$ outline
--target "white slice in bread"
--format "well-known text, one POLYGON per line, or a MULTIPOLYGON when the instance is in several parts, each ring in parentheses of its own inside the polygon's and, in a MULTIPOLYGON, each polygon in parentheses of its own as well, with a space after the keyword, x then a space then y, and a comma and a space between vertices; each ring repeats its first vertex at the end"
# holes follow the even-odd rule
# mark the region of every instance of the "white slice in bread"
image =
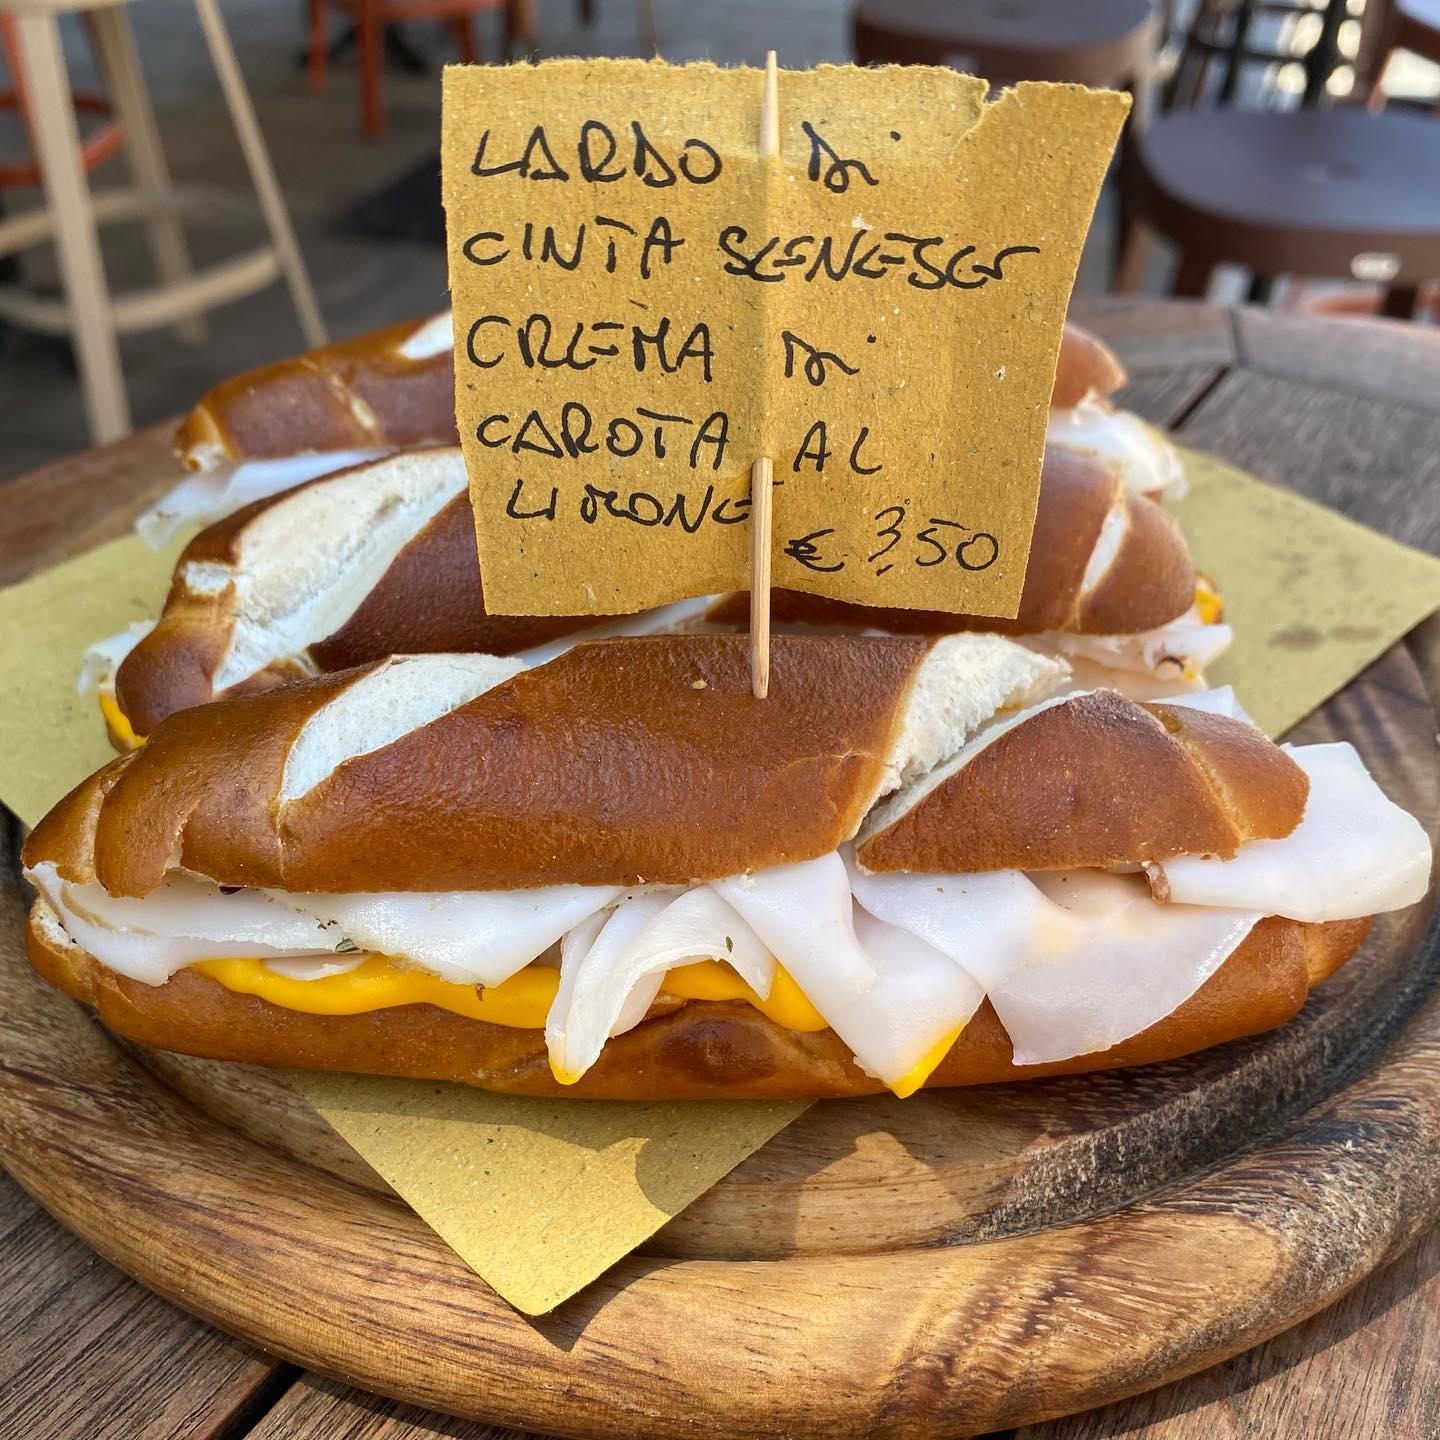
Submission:
POLYGON ((332 634, 350 618, 407 541, 467 484, 464 462, 458 447, 403 453, 327 479, 301 491, 256 517, 240 534, 235 561, 227 565, 189 563, 181 574, 181 582, 200 595, 233 582, 236 590, 236 613, 227 649, 213 679, 218 692, 248 678, 272 662, 299 654, 310 644, 332 634))
POLYGON ((346 761, 378 750, 455 709, 528 667, 520 659, 480 654, 445 654, 429 656, 393 657, 353 683, 308 719, 288 752, 278 799, 284 803, 302 796, 346 761))
POLYGON ((999 711, 1026 705, 1061 688, 1070 675, 1065 662, 1039 654, 1006 638, 983 633, 963 633, 938 639, 914 676, 902 720, 871 803, 917 781, 963 747, 968 739, 999 711))

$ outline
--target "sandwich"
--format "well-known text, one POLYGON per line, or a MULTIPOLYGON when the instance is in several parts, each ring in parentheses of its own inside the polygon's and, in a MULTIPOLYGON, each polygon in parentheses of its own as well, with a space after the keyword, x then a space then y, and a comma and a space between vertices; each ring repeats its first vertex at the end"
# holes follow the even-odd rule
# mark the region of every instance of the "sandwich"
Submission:
MULTIPOLYGON (((399 450, 458 443, 455 412, 452 320, 448 311, 422 322, 397 325, 236 376, 206 394, 177 430, 174 451, 191 474, 139 518, 136 529, 147 542, 159 548, 186 526, 207 524, 249 504, 320 476, 399 450)), ((1107 346, 1079 328, 1065 325, 1052 398, 1049 442, 1083 450, 1111 466, 1136 493, 1178 493, 1184 486, 1183 470, 1168 440, 1135 416, 1114 409, 1108 397, 1125 382, 1125 373, 1107 346)))
MULTIPOLYGON (((543 661, 582 634, 636 634, 678 629, 734 631, 748 625, 748 596, 681 602, 635 616, 511 617, 486 613, 462 452, 455 446, 405 451, 361 464, 253 504, 197 534, 180 557, 158 622, 101 641, 88 652, 83 684, 96 686, 111 738, 121 749, 135 744, 178 709, 400 654, 476 651, 543 661)), ((968 630, 1001 631, 1044 653, 1067 656, 1081 685, 1107 684, 1146 697, 1203 686, 1203 670, 1231 641, 1214 588, 1195 569, 1177 522, 1153 497, 1129 490, 1114 469, 1083 453, 1052 447, 1046 454, 1030 566, 1017 619, 1005 621, 923 611, 873 610, 782 590, 774 594, 773 617, 777 630, 850 629, 937 635, 968 630)))
POLYGON ((1361 944, 1371 915, 1416 903, 1427 891, 1431 854, 1424 829, 1382 793, 1350 745, 1274 746, 1221 690, 1144 703, 1105 689, 1075 691, 1066 663, 997 635, 779 637, 772 641, 770 698, 752 698, 745 637, 699 633, 584 640, 542 664, 478 653, 400 657, 175 712, 57 805, 28 838, 22 860, 35 889, 27 942, 34 967, 120 1034, 149 1045, 225 1060, 450 1080, 521 1094, 607 1098, 829 1097, 1023 1079, 1170 1059, 1282 1024, 1361 944))

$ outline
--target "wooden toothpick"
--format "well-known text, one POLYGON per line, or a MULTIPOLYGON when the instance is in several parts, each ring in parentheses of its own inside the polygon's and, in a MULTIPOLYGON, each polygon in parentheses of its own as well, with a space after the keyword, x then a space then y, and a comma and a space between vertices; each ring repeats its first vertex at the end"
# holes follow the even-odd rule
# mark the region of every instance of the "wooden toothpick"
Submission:
MULTIPOLYGON (((773 532, 773 469, 771 457, 761 456, 753 461, 751 471, 751 513, 750 639, 752 692, 756 698, 767 698, 769 682, 771 552, 773 532)), ((759 154, 762 159, 773 160, 779 153, 778 74, 774 50, 767 52, 761 108, 759 154)))

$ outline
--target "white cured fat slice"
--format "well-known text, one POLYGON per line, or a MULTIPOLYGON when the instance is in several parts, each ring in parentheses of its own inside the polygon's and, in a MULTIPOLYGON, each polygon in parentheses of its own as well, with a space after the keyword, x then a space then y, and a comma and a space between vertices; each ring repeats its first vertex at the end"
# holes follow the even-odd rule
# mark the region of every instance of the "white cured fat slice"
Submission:
POLYGON ((189 475, 136 520, 135 527, 142 540, 153 549, 163 549, 183 528, 207 526, 258 500, 265 499, 319 477, 382 457, 390 452, 383 448, 303 453, 292 457, 245 461, 238 464, 220 461, 214 467, 189 475))
MULTIPOLYGON (((390 447, 327 451, 309 451, 293 456, 231 462, 216 447, 197 447, 194 457, 202 468, 182 481, 136 520, 136 530, 150 547, 160 549, 185 527, 208 525, 257 500, 268 498, 308 481, 391 453, 390 447)), ((424 361, 453 349, 452 317, 447 310, 419 324, 397 349, 404 359, 424 361)))
POLYGON ((1428 887, 1432 856, 1429 838, 1418 821, 1387 798, 1350 744, 1338 743, 1285 748, 1311 779, 1304 817, 1294 831, 1282 839, 1249 841, 1231 860, 1186 856, 1156 865, 1157 891, 1177 904, 1251 906, 1301 921, 1324 922, 1398 910, 1422 899, 1428 887))
POLYGON ((239 890, 228 894, 209 881, 175 870, 145 898, 111 896, 97 883, 80 884, 62 881, 52 863, 43 863, 26 874, 58 916, 67 934, 109 969, 145 984, 161 985, 177 971, 202 960, 237 957, 334 956, 335 940, 318 920, 272 901, 259 891, 239 890))
POLYGON ((985 998, 984 990, 967 971, 913 933, 879 920, 857 905, 852 916, 856 935, 878 976, 862 1000, 827 1020, 855 1054, 860 1064, 892 1087, 923 1066, 922 1080, 930 1067, 924 1064, 941 1044, 947 1047, 970 1020, 985 998))
POLYGON ((1183 708, 1190 708, 1238 720, 1254 725, 1254 720, 1240 703, 1232 686, 1227 685, 1209 689, 1189 692, 1183 695, 1177 695, 1167 702, 1183 708))
POLYGON ((1131 493, 1161 495, 1176 499, 1186 493, 1187 483, 1184 468, 1177 451, 1163 434, 1129 412, 1113 410, 1107 403, 1092 396, 1070 410, 1051 410, 1047 430, 1047 443, 1089 453, 1115 469, 1131 493))
POLYGON ((1153 902, 1139 877, 1090 874, 1034 879, 1015 871, 976 875, 867 875, 852 866, 851 877, 856 899, 870 913, 917 936, 965 969, 983 988, 1011 1038, 1016 1065, 1044 1063, 1107 1049, 1164 1018, 1193 994, 1241 942, 1260 915, 1186 908, 1170 912, 1153 902))
POLYGON ((1046 648, 1064 655, 1067 659, 1088 661, 1110 672, 1118 671, 1153 677, 1162 682, 1203 685, 1202 671, 1228 649, 1233 639, 1233 628, 1222 623, 1204 624, 1193 610, 1161 627, 1131 635, 1075 635, 1058 632, 1040 637, 1046 648))
POLYGON ((625 963, 642 931, 667 907, 672 897, 664 892, 627 896, 608 914, 592 916, 565 936, 561 946, 560 978, 556 996, 547 1015, 545 1033, 552 1071, 562 1083, 572 1083, 597 1060, 607 1038, 638 1025, 657 993, 664 972, 648 974, 625 963))
POLYGON ((898 1082, 930 1052, 941 1038, 965 1024, 984 997, 969 975, 928 945, 918 945, 857 919, 846 865, 838 853, 818 859, 716 882, 712 887, 734 906, 868 1073, 891 1083, 898 1082))
POLYGON ((98 690, 113 691, 114 676, 122 661, 154 627, 154 621, 133 622, 126 630, 92 643, 83 653, 81 665, 77 680, 77 692, 84 694, 98 690))
POLYGON ((458 984, 498 985, 544 953, 571 929, 617 899, 621 887, 559 885, 523 890, 480 892, 404 892, 342 895, 270 893, 278 903, 326 923, 327 933, 352 942, 361 949, 405 961, 458 984))
POLYGON ((639 1024, 669 969, 696 961, 715 960, 728 964, 762 999, 768 997, 774 980, 776 959, 741 916, 708 885, 678 894, 671 889, 639 895, 623 901, 608 918, 594 917, 570 933, 563 943, 560 987, 547 1019, 546 1036, 554 1072, 561 1077, 578 1077, 596 1061, 607 1038, 639 1024))

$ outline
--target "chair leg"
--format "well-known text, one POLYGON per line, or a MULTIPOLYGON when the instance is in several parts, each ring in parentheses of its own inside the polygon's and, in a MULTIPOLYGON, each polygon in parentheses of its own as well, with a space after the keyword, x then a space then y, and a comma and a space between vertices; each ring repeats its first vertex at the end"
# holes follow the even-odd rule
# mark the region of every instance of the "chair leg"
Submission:
POLYGON ((261 132, 216 0, 195 0, 196 10, 261 209, 305 339, 312 348, 326 344, 326 330, 261 132))
POLYGON ((359 69, 361 117, 362 130, 369 138, 379 138, 385 127, 382 97, 383 29, 378 0, 360 0, 357 27, 357 57, 359 69))
POLYGON ((1256 305, 1269 305, 1273 297, 1275 282, 1275 277, 1252 272, 1247 288, 1246 303, 1256 305))
POLYGON ((1390 286, 1384 295, 1380 313, 1385 316, 1398 319, 1413 319, 1418 311, 1421 291, 1418 284, 1390 286))
POLYGON ((636 0, 636 19, 641 52, 653 55, 660 54, 660 42, 654 0, 636 0))
POLYGON ((79 136, 55 11, 34 10, 18 12, 16 36, 34 119, 35 143, 48 207, 54 219, 57 252, 91 433, 97 444, 117 438, 131 429, 114 324, 87 182, 80 156, 79 136))
POLYGON ((462 63, 469 65, 478 63, 478 51, 476 46, 471 14, 467 12, 450 17, 449 24, 455 39, 458 52, 462 63))
POLYGON ((1142 292, 1155 251, 1155 237, 1153 231, 1137 216, 1129 221, 1123 241, 1117 256, 1112 291, 1118 295, 1132 295, 1142 292))
POLYGON ((326 0, 308 0, 308 46, 306 56, 306 72, 307 86, 311 93, 319 94, 325 90, 327 84, 329 48, 326 0))
MULTIPOLYGON (((161 281, 170 285, 182 283, 193 274, 190 257, 180 217, 174 206, 174 194, 151 101, 143 78, 128 15, 122 5, 92 11, 88 17, 92 26, 105 83, 121 123, 133 177, 147 202, 146 232, 154 268, 161 281)), ((177 338, 196 345, 207 337, 204 319, 197 314, 175 324, 177 338)))
POLYGON ((535 9, 535 0, 506 0, 504 38, 506 60, 514 57, 517 47, 525 54, 531 54, 537 47, 538 37, 535 9))
POLYGON ((1213 268, 1210 262, 1187 252, 1183 252, 1171 288, 1172 295, 1181 298, 1206 298, 1213 268))

